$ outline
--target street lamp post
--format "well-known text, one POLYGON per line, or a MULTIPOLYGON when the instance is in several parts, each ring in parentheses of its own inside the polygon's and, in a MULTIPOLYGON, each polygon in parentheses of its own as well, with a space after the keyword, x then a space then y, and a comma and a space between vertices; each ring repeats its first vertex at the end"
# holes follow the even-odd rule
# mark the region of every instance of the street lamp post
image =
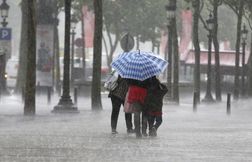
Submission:
MULTIPOLYGON (((0 91, 6 93, 7 93, 6 80, 6 63, 7 55, 6 57, 7 52, 6 54, 6 49, 0 49, 1 51, 0 56, 1 54, 0 59, 0 91)), ((6 0, 3 0, 1 5, 0 6, 0 12, 1 16, 3 19, 3 21, 1 23, 3 28, 5 28, 7 26, 8 22, 7 23, 6 19, 8 16, 8 12, 10 7, 9 6, 6 2, 6 0)))
POLYGON ((73 76, 74 72, 74 47, 75 33, 76 35, 75 31, 77 22, 77 20, 73 17, 71 21, 71 34, 70 32, 71 36, 71 85, 73 85, 74 79, 74 74, 73 76))
POLYGON ((242 97, 245 97, 246 92, 245 83, 246 70, 245 67, 245 49, 247 37, 248 31, 246 28, 245 23, 241 32, 242 34, 242 70, 241 85, 241 91, 242 89, 241 93, 242 97))
POLYGON ((168 48, 167 52, 168 57, 166 57, 168 62, 167 73, 167 87, 169 90, 166 96, 166 100, 168 100, 172 99, 172 57, 173 59, 172 54, 172 22, 175 17, 176 5, 177 4, 173 4, 169 3, 169 4, 165 6, 167 15, 167 20, 168 37, 168 41, 167 48, 168 48))
POLYGON ((7 23, 6 19, 8 16, 9 6, 6 2, 6 0, 3 0, 2 4, 0 6, 1 18, 2 16, 3 20, 1 23, 3 27, 6 27, 8 25, 8 21, 7 23))
POLYGON ((63 83, 63 94, 58 104, 58 105, 55 106, 53 111, 51 112, 58 113, 77 113, 79 112, 76 105, 73 104, 70 94, 70 79, 69 75, 70 63, 70 29, 71 5, 71 0, 65 0, 65 38, 64 43, 65 41, 64 54, 64 64, 63 83))
POLYGON ((5 74, 6 60, 6 54, 2 49, 0 52, 0 94, 4 94, 3 93, 7 92, 6 85, 6 78, 5 74))
MULTIPOLYGON (((56 89, 59 94, 60 92, 61 85, 60 80, 60 73, 61 75, 60 70, 61 70, 60 67, 59 49, 58 38, 57 27, 59 24, 59 19, 57 18, 57 14, 55 11, 52 15, 53 20, 54 32, 54 64, 57 66, 54 66, 56 70, 55 71, 53 75, 53 76, 57 78, 55 80, 54 78, 56 85, 56 89), (56 76, 55 74, 56 71, 56 76)), ((56 7, 56 4, 55 5, 56 7)))
POLYGON ((207 74, 207 86, 205 98, 201 101, 205 102, 214 102, 214 100, 211 93, 211 60, 212 44, 212 31, 214 27, 214 21, 211 13, 210 12, 209 18, 206 22, 208 27, 209 32, 208 39, 208 57, 207 74))

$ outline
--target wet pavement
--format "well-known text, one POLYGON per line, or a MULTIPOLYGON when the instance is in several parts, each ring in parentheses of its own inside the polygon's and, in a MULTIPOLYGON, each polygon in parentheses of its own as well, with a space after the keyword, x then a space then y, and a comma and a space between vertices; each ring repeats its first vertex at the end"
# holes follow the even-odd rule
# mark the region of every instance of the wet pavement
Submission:
POLYGON ((247 162, 252 161, 252 107, 251 109, 252 100, 245 100, 231 103, 231 116, 226 115, 226 102, 224 101, 218 104, 207 105, 203 103, 199 105, 196 113, 193 112, 192 105, 192 99, 189 95, 187 98, 181 98, 181 104, 178 106, 170 104, 164 105, 163 123, 158 131, 158 136, 155 138, 147 137, 140 139, 136 139, 134 135, 127 135, 126 128, 122 107, 119 118, 118 125, 118 135, 111 135, 110 122, 111 104, 105 93, 102 98, 103 106, 103 111, 91 111, 91 98, 83 97, 78 99, 78 108, 81 112, 77 114, 55 114, 50 112, 58 101, 60 97, 54 96, 50 105, 47 105, 46 96, 38 96, 36 113, 35 117, 23 116, 23 105, 20 97, 12 96, 1 98, 0 105, 0 162, 88 162, 195 162, 210 162, 214 161, 227 162, 247 162))

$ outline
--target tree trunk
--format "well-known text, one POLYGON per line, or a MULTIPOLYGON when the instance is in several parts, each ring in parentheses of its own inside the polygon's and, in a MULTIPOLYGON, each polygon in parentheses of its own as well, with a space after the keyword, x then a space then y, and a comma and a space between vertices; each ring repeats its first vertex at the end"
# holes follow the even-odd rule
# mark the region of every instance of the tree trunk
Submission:
POLYGON ((27 71, 26 75, 25 94, 24 113, 26 115, 31 115, 35 114, 35 105, 36 79, 36 32, 35 13, 35 0, 23 0, 24 4, 22 5, 26 6, 26 13, 25 13, 28 19, 27 22, 28 27, 26 31, 27 33, 27 49, 28 47, 27 54, 27 71))
POLYGON ((111 26, 106 24, 105 25, 107 31, 107 35, 109 39, 108 38, 109 42, 110 50, 108 55, 107 56, 107 64, 109 68, 109 71, 111 71, 111 67, 110 65, 113 59, 113 55, 119 42, 119 38, 118 25, 115 26, 115 35, 114 33, 115 37, 113 42, 112 39, 111 32, 109 27, 111 26))
POLYGON ((200 7, 200 0, 193 0, 193 6, 194 10, 193 17, 193 43, 195 50, 195 57, 194 74, 194 90, 197 94, 197 101, 200 102, 200 54, 199 37, 199 30, 198 32, 199 27, 199 23, 200 7))
MULTIPOLYGON (((173 52, 174 62, 173 66, 174 64, 173 70, 174 68, 173 79, 173 99, 175 103, 179 104, 179 55, 178 46, 177 31, 176 22, 176 18, 174 19, 173 28, 173 52)), ((176 0, 174 0, 174 3, 176 3, 176 0)))
POLYGON ((60 66, 60 55, 59 51, 60 53, 59 48, 60 50, 59 43, 59 36, 58 27, 58 23, 55 27, 55 53, 56 57, 55 55, 56 59, 56 88, 59 94, 61 87, 61 78, 60 73, 61 75, 60 69, 61 71, 60 66))
POLYGON ((216 101, 221 101, 221 80, 220 67, 219 50, 219 44, 217 35, 218 33, 218 10, 219 0, 214 0, 213 9, 214 26, 213 35, 213 42, 215 50, 215 82, 216 80, 215 87, 216 101))
POLYGON ((101 93, 100 95, 101 87, 101 64, 102 46, 102 29, 103 25, 102 14, 102 0, 94 0, 94 5, 95 19, 95 23, 94 42, 94 47, 93 51, 94 56, 93 65, 93 72, 92 91, 91 93, 92 97, 92 109, 94 110, 98 110, 102 109, 101 98, 101 93))
POLYGON ((107 66, 109 67, 109 71, 111 71, 111 67, 110 65, 111 61, 109 64, 109 61, 110 57, 109 59, 110 55, 108 49, 106 40, 105 39, 103 34, 102 39, 105 50, 107 62, 107 66))
POLYGON ((82 37, 83 42, 82 45, 82 61, 83 71, 84 75, 83 73, 84 79, 86 79, 86 64, 85 60, 86 58, 85 43, 85 33, 84 28, 85 30, 84 16, 83 12, 81 12, 82 16, 81 23, 82 37))
POLYGON ((172 44, 172 36, 173 36, 172 32, 172 28, 173 20, 170 25, 169 27, 168 25, 168 34, 167 49, 168 47, 167 54, 168 63, 167 70, 167 89, 168 87, 167 98, 169 100, 171 100, 173 96, 172 97, 173 92, 172 85, 172 75, 173 65, 172 67, 173 63, 172 44))
MULTIPOLYGON (((173 41, 172 43, 174 33, 173 32, 174 24, 175 22, 173 17, 172 19, 168 20, 168 24, 167 26, 168 32, 167 30, 168 35, 167 42, 167 54, 166 52, 168 64, 167 69, 167 85, 168 91, 166 95, 167 101, 172 101, 173 99, 173 88, 172 83, 173 65, 173 41)), ((168 4, 172 6, 176 5, 176 2, 173 0, 169 0, 168 4)))
MULTIPOLYGON (((251 99, 252 95, 252 39, 250 42, 250 55, 248 63, 248 95, 251 99)), ((251 36, 252 38, 252 33, 251 36)))
POLYGON ((138 34, 136 37, 136 49, 139 49, 140 47, 140 39, 138 34))
POLYGON ((154 54, 155 46, 155 38, 152 38, 151 41, 152 46, 152 50, 151 50, 154 54))
POLYGON ((27 50, 28 50, 27 46, 28 32, 26 32, 28 27, 28 22, 27 12, 28 12, 26 7, 25 0, 23 0, 21 4, 22 16, 21 34, 20 48, 19 61, 19 65, 17 77, 17 81, 15 89, 16 94, 17 93, 21 93, 26 81, 25 75, 26 77, 27 55, 27 50))
POLYGON ((239 96, 239 92, 240 86, 238 85, 240 85, 239 81, 240 71, 239 73, 240 69, 239 63, 240 61, 239 55, 240 57, 240 44, 241 28, 242 18, 243 12, 244 0, 240 0, 239 3, 239 7, 237 21, 237 31, 236 42, 236 46, 235 63, 235 71, 234 88, 234 99, 237 100, 238 100, 239 96))
MULTIPOLYGON (((251 98, 252 96, 252 56, 251 58, 252 50, 252 39, 250 42, 250 56, 248 62, 248 67, 247 65, 248 69, 247 74, 248 78, 248 82, 247 86, 248 90, 247 89, 248 93, 248 97, 251 98)), ((251 35, 252 37, 252 34, 251 35)))

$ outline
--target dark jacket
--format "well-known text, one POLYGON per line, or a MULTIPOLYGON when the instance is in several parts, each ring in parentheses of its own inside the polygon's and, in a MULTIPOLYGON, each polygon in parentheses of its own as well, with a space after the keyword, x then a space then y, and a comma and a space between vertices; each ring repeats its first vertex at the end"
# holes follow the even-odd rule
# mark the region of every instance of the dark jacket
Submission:
POLYGON ((149 111, 154 112, 152 111, 162 112, 163 100, 164 95, 168 92, 168 91, 167 87, 163 84, 159 82, 159 80, 153 77, 151 86, 147 89, 147 95, 145 99, 145 107, 147 111, 149 111))
POLYGON ((127 81, 123 78, 122 78, 119 76, 117 81, 118 85, 114 90, 110 91, 108 97, 114 96, 117 97, 123 101, 125 100, 126 94, 128 90, 128 86, 127 81))
POLYGON ((151 84, 151 82, 152 78, 149 78, 143 81, 141 81, 133 79, 126 79, 128 84, 129 85, 133 85, 144 88, 148 88, 151 84))

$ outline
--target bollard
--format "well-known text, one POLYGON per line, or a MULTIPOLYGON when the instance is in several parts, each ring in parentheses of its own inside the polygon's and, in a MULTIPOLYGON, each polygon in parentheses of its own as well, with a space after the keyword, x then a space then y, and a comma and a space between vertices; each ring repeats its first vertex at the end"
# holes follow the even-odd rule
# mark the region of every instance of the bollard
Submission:
POLYGON ((227 115, 230 115, 231 113, 231 103, 230 105, 231 99, 231 95, 229 92, 227 95, 227 115))
POLYGON ((25 100, 25 88, 23 86, 21 92, 22 90, 21 94, 22 102, 23 104, 25 100))
POLYGON ((58 94, 59 98, 61 95, 61 91, 62 87, 60 82, 59 84, 58 90, 58 94))
POLYGON ((37 94, 40 95, 41 95, 41 91, 42 89, 40 85, 40 82, 38 82, 36 88, 37 94))
POLYGON ((198 99, 197 98, 198 95, 197 92, 194 92, 193 99, 193 111, 196 112, 197 110, 198 99))
POLYGON ((47 87, 47 101, 48 105, 51 104, 51 87, 47 87))
POLYGON ((0 88, 0 102, 1 100, 1 94, 2 96, 1 86, 0 88))
POLYGON ((78 92, 77 91, 77 87, 75 87, 74 90, 74 103, 77 104, 77 98, 78 92))

